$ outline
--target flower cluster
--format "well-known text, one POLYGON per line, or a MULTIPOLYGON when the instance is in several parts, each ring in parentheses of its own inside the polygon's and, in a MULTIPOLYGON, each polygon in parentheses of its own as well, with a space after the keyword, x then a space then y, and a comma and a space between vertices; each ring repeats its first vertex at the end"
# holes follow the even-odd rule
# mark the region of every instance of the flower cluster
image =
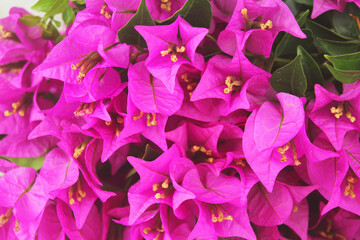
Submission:
MULTIPOLYGON (((359 63, 360 56, 345 63, 326 55, 334 67, 328 65, 320 70, 316 61, 324 61, 320 39, 315 37, 309 48, 305 44, 317 23, 307 18, 306 28, 302 27, 309 11, 296 18, 284 1, 250 0, 85 0, 86 7, 78 1, 70 1, 67 11, 77 15, 58 39, 44 37, 53 21, 45 28, 42 22, 21 8, 12 8, 9 17, 0 20, 0 199, 0 239, 151 239, 155 240, 176 239, 360 239, 360 74, 352 81, 338 80, 339 71, 356 71, 346 64, 359 63), (278 52, 285 40, 301 42, 296 60, 283 63, 278 52), (308 52, 312 47, 322 60, 315 60, 308 52), (297 77, 303 75, 305 87, 302 93, 303 86, 297 77)), ((313 18, 330 9, 344 10, 346 1, 315 1, 312 13, 313 18)), ((360 45, 356 40, 350 51, 357 53, 360 45)), ((349 18, 352 23, 360 22, 354 13, 349 18)))

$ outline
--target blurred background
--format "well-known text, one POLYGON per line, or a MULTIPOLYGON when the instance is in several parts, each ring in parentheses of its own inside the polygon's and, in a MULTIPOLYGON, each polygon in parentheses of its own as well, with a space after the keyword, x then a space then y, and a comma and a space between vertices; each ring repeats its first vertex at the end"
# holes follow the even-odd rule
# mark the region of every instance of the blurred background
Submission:
MULTIPOLYGON (((8 16, 10 8, 13 7, 20 7, 24 8, 28 11, 32 13, 36 13, 29 8, 37 2, 37 0, 0 0, 0 18, 3 18, 8 16)), ((38 14, 39 16, 39 13, 38 14)))

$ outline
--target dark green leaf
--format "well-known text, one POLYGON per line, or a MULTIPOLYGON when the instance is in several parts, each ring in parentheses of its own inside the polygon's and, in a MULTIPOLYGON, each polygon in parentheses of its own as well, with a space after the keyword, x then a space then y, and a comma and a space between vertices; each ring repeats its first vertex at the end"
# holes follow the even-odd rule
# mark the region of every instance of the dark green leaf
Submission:
POLYGON ((297 22, 300 28, 303 27, 304 23, 305 24, 307 17, 309 13, 309 10, 306 11, 301 15, 297 17, 297 22))
MULTIPOLYGON (((290 54, 290 55, 296 51, 296 47, 299 45, 307 46, 313 43, 311 38, 312 34, 310 30, 306 29, 303 29, 303 32, 307 35, 307 39, 300 39, 291 35, 291 34, 287 33, 285 34, 276 47, 274 57, 278 57, 282 55, 290 54)), ((309 10, 308 10, 299 16, 298 15, 297 21, 300 27, 302 27, 306 21, 307 17, 309 13, 309 10)))
POLYGON ((278 69, 272 74, 271 81, 271 86, 278 92, 286 92, 300 97, 304 96, 307 87, 307 83, 303 68, 301 62, 301 55, 298 55, 293 61, 286 65, 278 69))
POLYGON ((307 38, 303 39, 298 38, 293 36, 290 34, 286 33, 277 46, 275 50, 275 54, 274 55, 275 57, 284 56, 290 56, 294 57, 296 54, 296 50, 298 45, 300 45, 307 49, 312 47, 313 40, 312 36, 312 32, 308 29, 302 29, 302 30, 307 36, 307 38))
POLYGON ((75 15, 74 10, 71 6, 68 6, 64 12, 62 14, 62 18, 65 24, 68 25, 72 24, 75 19, 75 15))
POLYGON ((325 58, 330 61, 333 65, 335 69, 342 70, 360 70, 360 52, 355 52, 357 53, 352 53, 348 54, 333 56, 325 55, 325 58))
POLYGON ((310 29, 313 33, 313 35, 317 38, 326 39, 330 39, 334 41, 340 41, 351 40, 350 38, 343 36, 340 35, 321 25, 309 19, 307 19, 306 23, 306 27, 310 29))
POLYGON ((313 90, 315 84, 322 84, 323 82, 323 77, 320 69, 318 65, 308 52, 302 47, 298 45, 297 50, 297 54, 302 56, 301 57, 301 62, 307 81, 307 88, 313 90))
POLYGON ((63 35, 59 35, 56 39, 56 44, 57 44, 63 40, 66 36, 65 34, 61 34, 63 35))
POLYGON ((340 12, 336 11, 333 12, 332 21, 333 26, 336 33, 352 38, 357 39, 358 39, 360 34, 360 31, 358 27, 355 19, 350 16, 350 13, 358 17, 360 17, 360 9, 354 4, 347 4, 345 9, 344 12, 340 12))
POLYGON ((175 21, 179 15, 194 27, 197 27, 210 28, 210 24, 212 17, 212 10, 210 2, 207 0, 188 0, 181 9, 176 12, 175 12, 173 16, 166 20, 157 22, 158 24, 163 25, 168 25, 175 21))
POLYGON ((355 82, 360 79, 360 71, 358 70, 353 71, 349 70, 338 70, 326 63, 325 64, 325 65, 335 78, 337 80, 343 83, 351 83, 355 82))
POLYGON ((66 0, 55 0, 55 1, 52 5, 50 9, 47 11, 46 12, 44 16, 45 19, 53 16, 59 13, 61 13, 65 11, 68 6, 68 1, 66 0))
POLYGON ((313 0, 295 0, 296 3, 297 1, 297 3, 306 5, 311 6, 313 5, 313 0))
POLYGON ((35 169, 36 170, 42 169, 41 168, 45 160, 45 156, 41 156, 36 158, 20 158, 8 157, 4 157, 0 156, 0 158, 10 161, 18 165, 19 166, 26 167, 30 167, 35 169))
POLYGON ((347 41, 338 41, 329 39, 315 38, 315 45, 321 50, 332 55, 337 55, 350 53, 358 51, 360 48, 360 42, 359 40, 347 41))
POLYGON ((159 157, 161 154, 161 152, 159 152, 154 149, 148 144, 145 147, 145 151, 142 157, 141 158, 146 161, 152 161, 159 157))
POLYGON ((135 14, 129 21, 125 26, 118 31, 118 37, 120 42, 122 43, 126 43, 130 45, 139 45, 145 47, 146 45, 145 41, 139 33, 135 30, 134 26, 139 25, 144 25, 151 26, 155 25, 155 24, 146 5, 146 1, 145 0, 141 0, 140 6, 135 14))
POLYGON ((59 33, 55 26, 53 25, 51 21, 50 21, 47 26, 42 32, 42 38, 44 39, 53 40, 58 38, 60 34, 59 33))
POLYGON ((85 0, 71 0, 75 3, 81 5, 85 4, 85 0))
POLYGON ((31 15, 24 15, 19 19, 21 23, 27 26, 32 27, 38 25, 40 23, 41 19, 40 17, 31 15))
POLYGON ((31 9, 38 11, 45 12, 47 12, 51 7, 55 1, 56 0, 39 0, 36 4, 31 7, 31 9))

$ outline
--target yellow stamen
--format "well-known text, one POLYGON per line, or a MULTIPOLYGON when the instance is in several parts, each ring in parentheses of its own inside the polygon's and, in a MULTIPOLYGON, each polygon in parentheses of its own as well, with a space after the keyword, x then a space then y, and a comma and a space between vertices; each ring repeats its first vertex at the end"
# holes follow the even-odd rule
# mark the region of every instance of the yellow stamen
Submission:
POLYGON ((156 199, 165 199, 166 197, 166 195, 164 194, 156 193, 155 196, 156 199))
POLYGON ((210 164, 213 164, 214 160, 214 158, 212 157, 209 158, 205 161, 210 164))
POLYGON ((154 184, 153 187, 153 191, 157 191, 160 187, 161 186, 158 182, 157 184, 154 184))
POLYGON ((218 220, 216 216, 215 217, 215 212, 212 206, 209 207, 210 211, 213 224, 214 222, 215 224, 218 220))
POLYGON ((291 140, 290 143, 291 149, 293 153, 294 163, 296 166, 302 165, 300 164, 302 163, 298 160, 297 155, 297 151, 293 140, 291 140))
POLYGON ((352 116, 351 112, 347 111, 345 114, 345 115, 353 124, 356 120, 357 119, 353 116, 352 116))
POLYGON ((15 220, 15 224, 14 231, 18 232, 19 231, 20 231, 19 221, 17 220, 15 220))
POLYGON ((224 215, 219 205, 216 205, 217 212, 218 214, 218 219, 217 217, 218 222, 222 222, 224 219, 224 215))
POLYGON ((11 209, 8 209, 6 213, 1 215, 0 216, 0 227, 4 226, 11 218, 13 214, 13 208, 9 208, 11 209))
POLYGON ((156 117, 156 113, 146 113, 147 125, 148 126, 152 126, 157 125, 156 117), (151 119, 151 115, 153 119, 152 121, 150 121, 151 119))
POLYGON ((185 52, 186 49, 184 45, 180 45, 182 46, 176 46, 176 52, 181 53, 185 52))
POLYGON ((88 144, 91 140, 92 139, 91 137, 87 137, 82 143, 75 148, 73 156, 76 160, 82 153, 86 148, 88 144))
POLYGON ((143 229, 144 234, 148 234, 152 231, 154 230, 150 227, 148 227, 143 229))
POLYGON ((78 117, 85 116, 87 114, 92 114, 94 112, 95 108, 96 102, 93 102, 89 103, 81 103, 81 104, 74 113, 75 116, 78 117))
POLYGON ((236 163, 234 164, 242 167, 245 167, 246 166, 246 162, 245 159, 241 158, 235 158, 232 160, 236 163))
POLYGON ((195 153, 195 152, 199 151, 200 147, 195 145, 191 148, 191 152, 195 153))
POLYGON ((186 49, 184 45, 181 45, 169 44, 168 49, 166 50, 161 51, 160 53, 163 57, 171 53, 171 60, 172 62, 176 62, 178 59, 178 54, 180 54, 184 53, 186 49))
POLYGON ((297 212, 299 209, 299 207, 294 205, 293 208, 293 212, 297 212))
POLYGON ((165 10, 169 12, 171 11, 171 1, 169 0, 161 0, 161 6, 160 4, 161 9, 165 10))
POLYGON ((73 64, 71 65, 71 69, 74 70, 80 69, 79 73, 77 77, 78 82, 81 82, 89 71, 96 65, 102 61, 102 58, 98 52, 94 51, 88 54, 81 60, 76 64, 75 65, 73 64))
POLYGON ((227 88, 224 89, 224 93, 226 93, 227 94, 232 92, 233 90, 234 92, 234 87, 241 87, 243 85, 242 81, 236 80, 236 78, 232 76, 227 76, 225 80, 225 85, 227 85, 227 88))
POLYGON ((169 187, 170 179, 171 178, 167 178, 162 184, 162 186, 161 184, 162 188, 167 189, 169 187))
POLYGON ((73 197, 74 189, 73 188, 75 187, 71 186, 68 191, 68 196, 70 205, 72 205, 76 202, 75 201, 73 197))
POLYGON ((174 53, 172 53, 171 56, 171 61, 173 62, 177 62, 178 59, 176 54, 174 53))
POLYGON ((351 176, 348 176, 346 180, 347 180, 347 184, 345 188, 344 195, 346 196, 350 196, 350 198, 355 198, 356 196, 356 194, 354 192, 354 185, 357 181, 357 179, 351 176))
POLYGON ((330 109, 331 113, 332 113, 336 116, 334 117, 338 119, 343 115, 344 108, 342 103, 338 103, 336 109, 335 107, 331 107, 330 109))
POLYGON ((142 111, 140 111, 140 115, 138 115, 134 114, 133 117, 134 122, 135 121, 141 118, 144 114, 144 112, 142 111))
POLYGON ((281 158, 280 160, 281 162, 285 162, 287 161, 287 157, 285 156, 285 152, 290 148, 290 144, 288 143, 286 143, 286 144, 281 147, 280 146, 277 150, 279 154, 280 153, 281 154, 281 158))
POLYGON ((171 52, 172 52, 172 50, 170 46, 169 45, 168 49, 160 52, 163 57, 165 56, 171 52))
POLYGON ((106 17, 104 18, 110 19, 111 17, 111 13, 107 12, 106 9, 108 6, 105 2, 102 6, 102 10, 101 8, 100 14, 104 15, 106 17))
POLYGON ((272 21, 268 20, 265 24, 261 23, 260 26, 261 29, 264 30, 268 29, 272 29, 273 27, 272 21))
POLYGON ((110 126, 112 123, 111 119, 110 121, 105 121, 105 124, 108 126, 110 126))

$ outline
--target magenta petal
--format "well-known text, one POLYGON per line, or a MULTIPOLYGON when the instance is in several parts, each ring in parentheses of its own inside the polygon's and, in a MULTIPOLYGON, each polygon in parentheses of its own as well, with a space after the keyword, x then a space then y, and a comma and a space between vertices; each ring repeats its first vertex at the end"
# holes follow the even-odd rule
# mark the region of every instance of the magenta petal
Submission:
POLYGON ((304 124, 304 115, 303 104, 301 100, 297 97, 286 93, 279 93, 277 96, 280 102, 282 109, 279 109, 279 106, 269 102, 265 102, 260 108, 256 116, 254 127, 254 134, 255 142, 257 146, 260 151, 267 148, 272 147, 279 147, 285 144, 295 137, 295 136, 304 124))
POLYGON ((248 196, 249 201, 248 204, 248 209, 250 220, 256 224, 263 226, 273 226, 278 225, 284 223, 291 213, 293 208, 293 201, 290 193, 285 186, 283 186, 280 184, 275 184, 273 191, 270 193, 263 187, 259 183, 253 187, 248 196))
POLYGON ((64 152, 60 148, 56 148, 47 154, 45 160, 44 164, 41 169, 40 173, 38 177, 45 189, 49 192, 56 190, 63 189, 69 187, 77 181, 79 174, 79 170, 75 162, 64 152))
POLYGON ((197 199, 203 202, 211 203, 216 204, 228 202, 235 198, 239 197, 242 192, 240 180, 237 178, 221 174, 217 176, 205 166, 198 165, 196 169, 192 169, 187 172, 184 177, 182 185, 184 188, 192 192, 196 195, 197 199))
POLYGON ((254 138, 254 126, 255 120, 257 113, 256 109, 249 117, 247 121, 245 126, 245 130, 243 140, 243 148, 245 157, 248 163, 252 169, 259 178, 269 192, 271 192, 273 188, 276 178, 279 172, 285 167, 291 163, 288 161, 284 162, 280 162, 281 156, 276 150, 271 148, 260 151, 257 148, 254 138))
POLYGON ((169 116, 175 113, 180 107, 182 103, 184 97, 182 89, 178 83, 175 84, 174 90, 173 94, 169 92, 166 87, 161 80, 152 76, 147 70, 144 62, 140 62, 136 64, 129 67, 129 93, 136 107, 145 112, 150 113, 160 113, 169 116))
POLYGON ((288 219, 286 219, 285 224, 292 228, 299 236, 302 240, 307 238, 308 227, 309 215, 309 207, 307 201, 305 200, 296 205, 295 204, 292 212, 288 219))

